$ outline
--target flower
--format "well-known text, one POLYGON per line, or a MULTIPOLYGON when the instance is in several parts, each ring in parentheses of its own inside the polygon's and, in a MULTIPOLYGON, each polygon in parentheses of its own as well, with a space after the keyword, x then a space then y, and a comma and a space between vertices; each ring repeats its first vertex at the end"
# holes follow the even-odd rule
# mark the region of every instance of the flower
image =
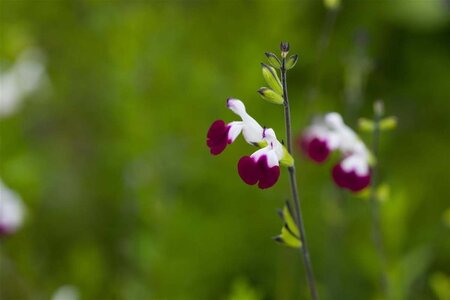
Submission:
POLYGON ((280 175, 279 161, 283 159, 284 153, 282 144, 277 140, 274 130, 270 128, 263 130, 263 139, 268 145, 258 150, 251 155, 242 157, 238 163, 238 172, 242 180, 249 185, 253 185, 257 183, 259 188, 264 189, 273 186, 277 181, 280 175))
POLYGON ((23 204, 19 196, 13 191, 5 186, 0 179, 0 236, 4 235, 8 235, 14 233, 22 225, 24 216, 24 209, 23 204))
POLYGON ((326 161, 332 151, 336 149, 338 145, 338 138, 336 134, 329 129, 323 121, 319 119, 315 119, 314 123, 308 128, 298 141, 300 147, 308 157, 318 163, 326 161))
POLYGON ((369 166, 366 158, 359 154, 351 154, 343 159, 343 160, 334 166, 332 170, 332 176, 336 184, 341 187, 348 189, 354 192, 357 192, 362 190, 370 184, 371 174, 369 166))
POLYGON ((220 154, 226 148, 227 144, 232 144, 242 131, 245 140, 250 144, 257 145, 262 141, 263 127, 247 113, 244 103, 237 99, 229 98, 227 101, 227 107, 236 114, 241 117, 242 121, 234 121, 227 124, 222 120, 216 120, 210 127, 207 134, 207 145, 210 149, 211 154, 216 155, 220 154))
POLYGON ((299 143, 304 152, 313 160, 319 163, 324 162, 329 156, 332 151, 337 150, 341 153, 342 157, 341 161, 332 168, 332 176, 336 184, 340 187, 356 192, 360 191, 367 187, 370 183, 371 178, 370 161, 371 156, 369 151, 353 130, 345 124, 342 118, 338 113, 333 112, 327 114, 321 119, 316 119, 301 137, 299 143))
POLYGON ((286 149, 277 139, 274 130, 270 128, 264 128, 253 118, 247 113, 244 103, 237 99, 229 98, 227 101, 227 107, 240 117, 242 121, 234 121, 227 124, 222 120, 216 120, 210 127, 207 134, 207 145, 210 149, 211 155, 217 155, 224 151, 227 145, 233 143, 241 132, 247 143, 261 148, 249 156, 245 156, 240 159, 238 163, 238 172, 242 180, 249 185, 254 185, 257 183, 261 189, 269 188, 276 183, 280 175, 280 165, 289 166, 293 166, 293 159, 286 149))

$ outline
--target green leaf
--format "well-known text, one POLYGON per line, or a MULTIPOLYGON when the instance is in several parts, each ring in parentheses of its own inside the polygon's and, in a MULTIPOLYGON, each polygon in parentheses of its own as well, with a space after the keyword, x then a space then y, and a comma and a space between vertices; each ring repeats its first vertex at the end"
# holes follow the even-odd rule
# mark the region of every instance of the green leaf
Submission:
POLYGON ((268 59, 269 63, 275 68, 279 69, 281 66, 281 62, 278 57, 274 54, 269 52, 266 52, 265 54, 268 59))
POLYGON ((267 65, 263 63, 261 63, 262 69, 262 73, 265 80, 271 89, 281 96, 282 94, 283 96, 283 91, 281 83, 274 68, 267 65))
POLYGON ((286 63, 285 68, 288 70, 293 68, 297 62, 298 60, 298 55, 296 54, 291 56, 287 59, 286 63))
POLYGON ((283 97, 272 90, 266 87, 263 87, 259 89, 258 92, 260 94, 263 99, 271 103, 278 104, 283 104, 284 102, 284 101, 283 97))

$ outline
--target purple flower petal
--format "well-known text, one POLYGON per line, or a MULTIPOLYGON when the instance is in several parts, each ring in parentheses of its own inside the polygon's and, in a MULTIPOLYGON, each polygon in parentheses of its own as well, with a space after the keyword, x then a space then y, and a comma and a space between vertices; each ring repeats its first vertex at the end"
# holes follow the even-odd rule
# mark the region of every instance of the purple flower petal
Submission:
POLYGON ((207 145, 210 149, 211 155, 217 155, 221 153, 226 147, 228 143, 228 132, 230 128, 225 123, 223 120, 215 120, 210 127, 207 134, 207 145))
POLYGON ((258 166, 256 162, 249 156, 244 156, 239 160, 238 165, 238 171, 239 175, 243 181, 249 185, 253 185, 257 183, 260 177, 260 174, 258 166))
POLYGON ((348 189, 354 192, 358 192, 362 190, 367 187, 370 183, 371 179, 371 175, 370 173, 364 176, 359 176, 361 175, 356 174, 355 170, 346 171, 342 168, 341 164, 336 164, 332 170, 332 176, 336 184, 341 187, 348 189))
POLYGON ((268 166, 267 156, 263 154, 259 159, 257 163, 260 171, 259 185, 258 183, 259 188, 264 189, 268 188, 274 185, 277 181, 280 175, 280 170, 279 166, 275 166, 271 167, 268 166))
POLYGON ((318 163, 324 162, 329 156, 331 150, 328 146, 327 141, 316 137, 311 138, 303 136, 299 138, 298 143, 299 146, 306 155, 312 160, 318 163))

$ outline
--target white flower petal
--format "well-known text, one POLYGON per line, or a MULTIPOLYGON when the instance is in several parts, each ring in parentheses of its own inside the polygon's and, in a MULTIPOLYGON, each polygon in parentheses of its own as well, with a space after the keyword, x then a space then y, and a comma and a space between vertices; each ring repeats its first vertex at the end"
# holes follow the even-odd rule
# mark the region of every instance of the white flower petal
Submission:
POLYGON ((347 172, 354 170, 357 175, 360 176, 365 176, 369 174, 369 168, 368 161, 362 155, 354 154, 344 158, 344 159, 341 164, 343 170, 347 172))
POLYGON ((260 143, 263 139, 262 135, 263 133, 263 129, 261 125, 246 112, 245 106, 241 100, 231 98, 227 100, 227 107, 231 110, 236 114, 240 116, 242 120, 244 125, 242 131, 244 138, 248 143, 253 144, 260 143))
POLYGON ((235 121, 228 124, 228 125, 230 128, 228 132, 228 143, 233 143, 236 138, 238 137, 242 130, 244 126, 244 125, 242 121, 235 121))

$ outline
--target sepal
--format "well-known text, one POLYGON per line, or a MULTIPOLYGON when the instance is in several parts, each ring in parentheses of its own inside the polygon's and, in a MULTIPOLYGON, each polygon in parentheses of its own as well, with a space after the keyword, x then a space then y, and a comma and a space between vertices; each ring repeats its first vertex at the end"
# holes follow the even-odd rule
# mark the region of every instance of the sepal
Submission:
POLYGON ((283 166, 288 167, 292 167, 294 164, 294 159, 291 154, 287 151, 286 147, 283 146, 283 156, 281 160, 280 159, 280 164, 283 166))
POLYGON ((270 89, 266 87, 263 87, 259 89, 258 92, 264 100, 265 100, 271 103, 278 104, 283 104, 284 102, 284 101, 283 97, 271 89, 270 89))
POLYGON ((281 234, 274 237, 274 240, 280 243, 290 247, 296 248, 300 248, 302 245, 298 228, 292 216, 292 211, 288 201, 286 201, 285 205, 282 210, 277 211, 284 223, 284 225, 281 230, 281 234))
POLYGON ((285 66, 286 70, 292 69, 296 64, 298 60, 298 55, 297 54, 290 56, 287 60, 285 66))
POLYGON ((274 54, 269 52, 266 52, 265 54, 268 59, 269 63, 275 68, 279 69, 281 66, 281 62, 278 57, 274 54))
POLYGON ((265 80, 271 89, 280 95, 284 94, 283 93, 281 82, 277 75, 276 71, 274 68, 267 65, 263 63, 261 63, 262 69, 262 73, 265 80))
POLYGON ((388 130, 395 129, 397 126, 397 119, 395 116, 392 116, 381 119, 379 124, 380 130, 388 130))

